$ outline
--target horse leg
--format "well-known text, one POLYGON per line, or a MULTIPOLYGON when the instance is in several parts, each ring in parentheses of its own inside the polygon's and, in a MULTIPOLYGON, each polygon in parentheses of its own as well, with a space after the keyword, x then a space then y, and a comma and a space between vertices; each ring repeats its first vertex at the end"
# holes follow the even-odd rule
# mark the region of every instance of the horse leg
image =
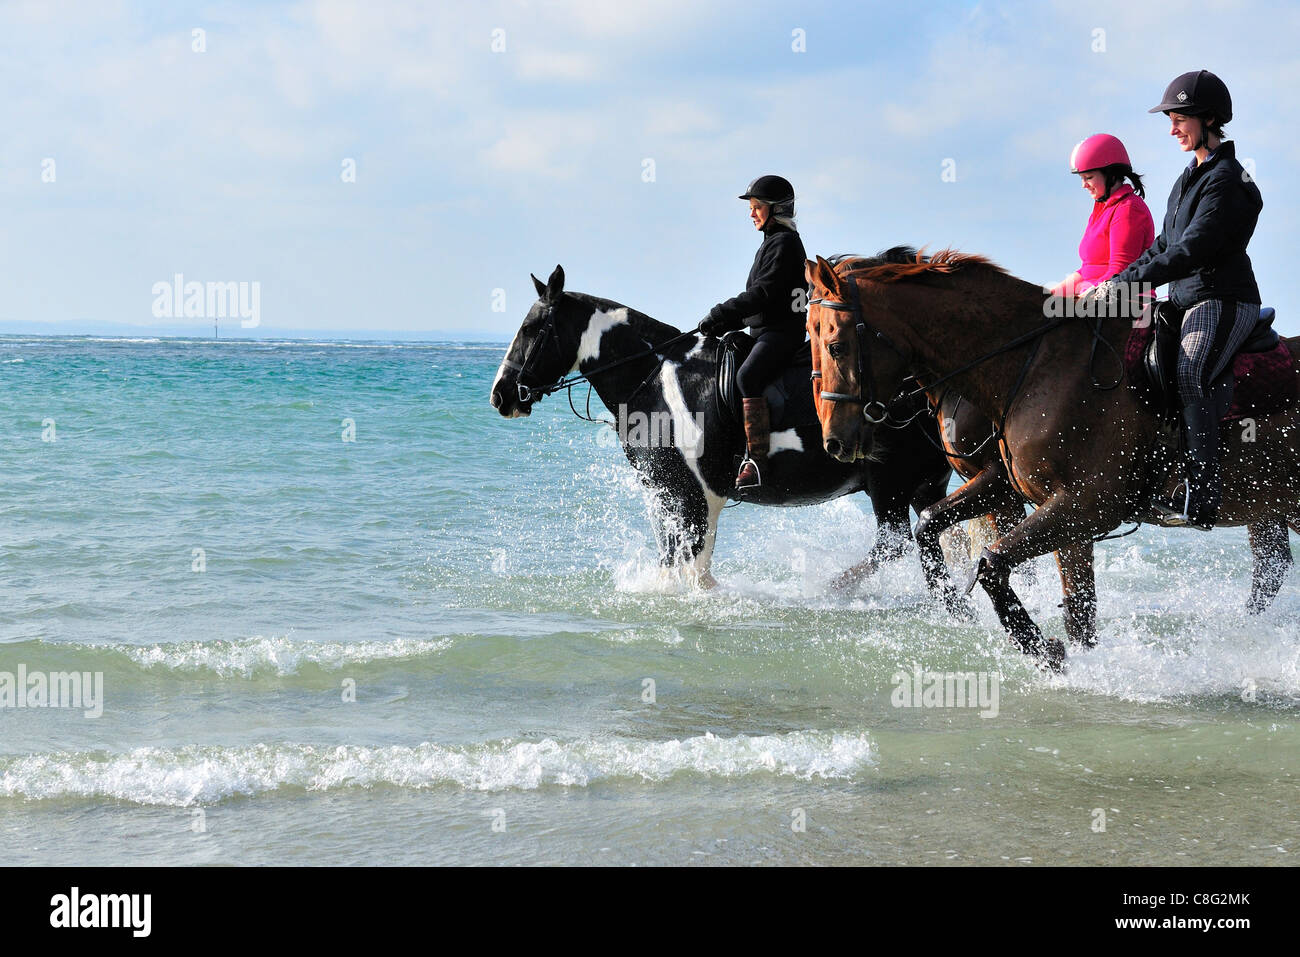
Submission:
POLYGON ((932 594, 939 596, 948 612, 963 620, 970 621, 974 619, 974 608, 968 597, 957 588, 949 576, 940 535, 946 529, 939 524, 925 521, 925 516, 941 505, 947 498, 948 472, 941 479, 928 483, 921 488, 913 498, 912 505, 920 518, 914 535, 926 580, 932 594))
MULTIPOLYGON (((1018 525, 1025 517, 1024 503, 1018 494, 1008 495, 1006 503, 990 512, 994 527, 998 535, 1002 535, 1018 525)), ((1031 587, 1037 584, 1037 574, 1035 566, 1031 563, 1027 563, 1016 570, 1025 585, 1031 587)))
POLYGON ((1087 648, 1096 646, 1096 590, 1095 585, 1093 544, 1091 540, 1063 546, 1056 551, 1056 558, 1062 583, 1064 618, 1067 637, 1071 643, 1087 648))
POLYGON ((1247 604, 1248 614, 1260 614, 1270 606, 1293 562, 1289 540, 1287 522, 1281 516, 1275 516, 1248 525, 1249 538, 1253 561, 1251 594, 1247 604))
POLYGON ((701 587, 708 589, 716 588, 718 583, 711 573, 711 562, 716 541, 718 519, 726 501, 725 497, 715 496, 706 491, 707 506, 706 527, 704 535, 696 554, 695 563, 695 572, 701 587))
POLYGON ((908 517, 908 503, 895 497, 873 493, 872 498, 878 529, 876 539, 866 558, 842 573, 833 580, 830 587, 836 591, 845 591, 874 574, 880 566, 900 558, 912 537, 908 517))
POLYGON ((950 495, 922 510, 914 533, 918 543, 933 541, 937 543, 941 533, 954 524, 986 514, 1002 504, 1005 491, 1001 486, 1005 478, 1000 466, 990 466, 969 480, 950 495))
POLYGON ((711 588, 716 582, 706 569, 711 561, 711 532, 716 532, 716 515, 712 513, 711 504, 697 484, 688 487, 678 488, 656 487, 652 511, 655 535, 658 546, 661 569, 665 573, 681 570, 694 577, 698 576, 701 584, 711 588), (703 576, 697 562, 698 557, 705 552, 706 545, 709 547, 703 576))
POLYGON ((1064 647, 1059 640, 1044 637, 1009 584, 1010 573, 1013 566, 990 546, 984 550, 976 567, 976 573, 972 581, 978 581, 989 597, 1004 629, 1025 654, 1032 656, 1042 665, 1058 672, 1064 659, 1064 647))
POLYGON ((1106 526, 1105 512, 1099 501, 1085 501, 1076 493, 1061 490, 1054 494, 1031 514, 983 552, 971 583, 979 582, 989 595, 1003 627, 1024 652, 1036 656, 1050 668, 1059 669, 1065 653, 1064 645, 1058 639, 1045 639, 1008 583, 1011 570, 1021 563, 1050 551, 1062 551, 1074 545, 1073 559, 1067 561, 1067 568, 1078 563, 1078 546, 1112 526, 1106 526))

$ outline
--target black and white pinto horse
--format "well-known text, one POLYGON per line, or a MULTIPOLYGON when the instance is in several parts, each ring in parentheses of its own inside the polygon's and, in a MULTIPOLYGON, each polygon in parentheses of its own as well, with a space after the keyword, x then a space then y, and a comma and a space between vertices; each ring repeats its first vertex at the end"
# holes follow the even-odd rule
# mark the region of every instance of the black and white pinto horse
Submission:
MULTIPOLYGON (((539 299, 529 311, 507 351, 491 386, 490 403, 505 418, 529 416, 532 406, 568 375, 581 374, 620 424, 620 440, 626 456, 651 494, 653 521, 662 566, 682 569, 706 588, 716 584, 709 571, 719 516, 728 499, 738 497, 733 486, 737 460, 746 443, 742 427, 719 406, 717 368, 721 340, 682 332, 619 303, 585 294, 564 291, 564 272, 558 265, 545 284, 533 276, 539 299)), ((866 560, 852 570, 859 579, 904 553, 912 539, 908 507, 920 512, 944 498, 952 469, 939 448, 937 424, 926 414, 897 431, 877 430, 878 441, 866 456, 845 464, 826 455, 809 385, 790 391, 780 423, 774 421, 770 451, 761 486, 744 492, 742 500, 762 505, 805 506, 865 489, 871 498, 880 531, 866 560)), ((955 611, 964 604, 948 577, 937 532, 917 544, 928 584, 955 611)))

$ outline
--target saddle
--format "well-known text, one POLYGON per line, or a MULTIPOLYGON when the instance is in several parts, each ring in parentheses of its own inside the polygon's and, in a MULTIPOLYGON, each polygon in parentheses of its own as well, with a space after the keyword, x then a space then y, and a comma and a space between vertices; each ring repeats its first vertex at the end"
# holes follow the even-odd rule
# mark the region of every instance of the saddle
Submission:
MULTIPOLYGON (((1234 357, 1210 385, 1209 392, 1221 420, 1235 420, 1254 415, 1266 415, 1283 409, 1296 399, 1296 379, 1291 354, 1273 326, 1276 311, 1271 307, 1263 307, 1256 325, 1234 357)), ((1145 404, 1164 419, 1179 423, 1181 403, 1176 382, 1182 312, 1165 301, 1153 306, 1153 320, 1148 326, 1134 329, 1125 348, 1130 384, 1145 404)), ((1230 328, 1228 323, 1220 323, 1219 334, 1225 337, 1230 328)), ((1222 342, 1215 342, 1216 349, 1222 349, 1222 342)))
MULTIPOLYGON (((789 365, 766 389, 764 395, 769 406, 770 428, 774 433, 807 422, 816 417, 812 402, 811 381, 811 344, 806 340, 794 354, 789 365)), ((735 380, 736 372, 755 346, 755 339, 743 331, 728 332, 721 340, 717 353, 716 390, 718 410, 721 417, 743 428, 743 403, 735 380)))

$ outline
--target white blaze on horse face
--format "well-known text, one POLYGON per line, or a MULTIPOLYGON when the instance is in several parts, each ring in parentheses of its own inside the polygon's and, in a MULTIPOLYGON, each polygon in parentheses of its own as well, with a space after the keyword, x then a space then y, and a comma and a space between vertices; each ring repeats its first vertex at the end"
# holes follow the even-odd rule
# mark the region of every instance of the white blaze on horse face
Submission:
POLYGON ((515 349, 518 344, 522 330, 522 326, 516 333, 507 349, 495 376, 491 387, 489 397, 495 392, 497 386, 506 373, 507 369, 506 363, 510 355, 515 349))
POLYGON ((576 371, 584 360, 594 360, 600 357, 602 335, 611 328, 628 322, 628 309, 624 307, 607 312, 596 310, 591 316, 580 340, 576 358, 571 371, 576 371))
POLYGON ((790 451, 802 453, 804 449, 803 443, 794 428, 770 433, 770 447, 769 454, 775 454, 779 452, 790 451))
POLYGON ((706 339, 702 336, 697 336, 695 343, 684 356, 684 361, 692 359, 697 357, 703 349, 706 339))

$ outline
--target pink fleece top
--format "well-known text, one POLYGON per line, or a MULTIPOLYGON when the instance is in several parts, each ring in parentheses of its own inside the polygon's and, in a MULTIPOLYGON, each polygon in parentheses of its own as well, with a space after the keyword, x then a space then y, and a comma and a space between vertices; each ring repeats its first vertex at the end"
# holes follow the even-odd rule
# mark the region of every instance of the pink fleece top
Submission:
POLYGON ((1105 201, 1095 203, 1079 247, 1082 263, 1077 272, 1059 284, 1053 291, 1064 296, 1080 295, 1099 283, 1116 275, 1141 256, 1155 239, 1153 219, 1147 206, 1128 183, 1114 188, 1105 201))

